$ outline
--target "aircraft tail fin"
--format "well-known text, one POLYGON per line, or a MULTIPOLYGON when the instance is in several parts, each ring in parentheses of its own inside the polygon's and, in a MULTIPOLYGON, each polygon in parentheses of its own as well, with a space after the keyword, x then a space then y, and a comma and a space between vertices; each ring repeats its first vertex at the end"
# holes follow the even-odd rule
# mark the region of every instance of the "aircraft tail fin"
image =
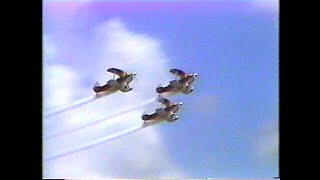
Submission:
POLYGON ((99 82, 96 82, 93 87, 99 87, 100 86, 99 82))
MULTIPOLYGON (((156 92, 159 93, 163 93, 164 92, 164 88, 163 88, 162 84, 158 84, 156 87, 156 92)), ((158 101, 158 98, 157 99, 158 101)))
POLYGON ((99 83, 97 82, 96 82, 93 87, 93 91, 97 93, 101 91, 101 87, 99 83))
POLYGON ((163 87, 157 87, 156 90, 157 93, 164 93, 165 92, 165 88, 163 87))
POLYGON ((150 119, 150 116, 147 114, 143 114, 142 116, 142 120, 144 120, 145 121, 150 119))

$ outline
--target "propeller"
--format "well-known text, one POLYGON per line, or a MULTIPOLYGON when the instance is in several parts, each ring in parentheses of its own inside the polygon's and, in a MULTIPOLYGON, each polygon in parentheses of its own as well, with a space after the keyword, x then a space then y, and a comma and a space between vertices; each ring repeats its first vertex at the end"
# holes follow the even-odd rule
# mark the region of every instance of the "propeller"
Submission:
POLYGON ((180 109, 179 109, 178 113, 180 113, 183 109, 183 103, 181 102, 178 103, 180 109))
POLYGON ((198 73, 194 73, 193 76, 198 77, 198 73))
POLYGON ((132 74, 134 77, 133 83, 134 81, 134 83, 138 83, 140 78, 139 77, 136 72, 133 72, 132 74))

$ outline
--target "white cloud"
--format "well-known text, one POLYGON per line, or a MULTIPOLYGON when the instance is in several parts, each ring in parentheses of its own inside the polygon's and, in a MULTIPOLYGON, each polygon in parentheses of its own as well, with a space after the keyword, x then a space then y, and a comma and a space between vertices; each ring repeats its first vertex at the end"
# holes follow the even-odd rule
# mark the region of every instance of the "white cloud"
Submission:
POLYGON ((278 161, 279 151, 278 153, 279 143, 279 133, 278 126, 275 121, 273 124, 265 126, 264 129, 262 129, 255 145, 255 151, 258 158, 258 159, 262 161, 262 162, 273 163, 278 161))
MULTIPOLYGON (((98 52, 97 58, 92 61, 86 70, 93 73, 89 78, 104 83, 112 76, 105 71, 109 67, 118 67, 130 72, 134 71, 138 72, 138 79, 132 83, 133 91, 125 94, 121 93, 116 93, 85 106, 60 115, 56 116, 54 121, 45 123, 45 134, 49 132, 57 130, 57 128, 69 128, 79 124, 88 122, 93 120, 97 117, 104 116, 119 109, 136 105, 148 99, 156 96, 155 89, 156 85, 160 82, 166 83, 171 77, 168 72, 168 60, 161 50, 161 46, 157 40, 147 35, 139 34, 129 31, 121 20, 117 19, 113 19, 99 25, 93 30, 94 37, 91 48, 98 52)), ((44 178, 147 178, 182 178, 186 175, 170 160, 170 155, 166 152, 166 148, 162 143, 161 135, 156 129, 152 127, 124 137, 66 157, 50 161, 44 163, 44 178)), ((85 87, 81 84, 80 79, 81 72, 71 66, 61 65, 47 65, 44 72, 45 78, 44 88, 47 92, 45 95, 45 103, 59 104, 70 103, 77 97, 76 92, 81 93, 84 97, 92 93, 91 87, 85 87)), ((122 121, 111 127, 105 126, 114 119, 108 119, 106 123, 99 126, 89 128, 79 132, 44 142, 44 155, 64 150, 66 148, 75 147, 81 144, 89 142, 122 129, 122 130, 142 123, 140 117, 143 111, 152 111, 152 108, 145 108, 131 113, 125 114, 119 117, 122 121)))
POLYGON ((77 79, 77 74, 72 70, 73 69, 63 65, 55 64, 56 65, 51 65, 47 66, 44 70, 44 93, 47 94, 45 102, 45 107, 47 106, 51 108, 51 107, 55 107, 67 104, 68 103, 72 100, 71 98, 73 92, 67 90, 71 89, 70 88, 70 82, 72 82, 71 84, 77 84, 79 79, 77 79), (54 89, 56 91, 51 91, 54 89))

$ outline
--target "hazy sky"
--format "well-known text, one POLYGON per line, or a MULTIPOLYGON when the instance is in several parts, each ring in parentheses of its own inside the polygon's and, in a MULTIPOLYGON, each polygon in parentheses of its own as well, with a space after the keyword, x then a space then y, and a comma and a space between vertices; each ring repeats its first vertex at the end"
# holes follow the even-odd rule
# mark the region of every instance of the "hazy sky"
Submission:
MULTIPOLYGON (((218 177, 275 177, 278 173, 278 12, 276 1, 222 1, 195 3, 190 2, 124 3, 87 1, 87 3, 43 1, 44 52, 44 98, 45 108, 69 103, 91 94, 91 88, 94 82, 105 83, 111 76, 104 71, 112 66, 138 72, 138 78, 132 94, 116 94, 102 100, 103 105, 95 102, 72 112, 60 115, 54 121, 59 123, 45 124, 44 133, 74 126, 82 121, 105 115, 126 105, 135 105, 156 95, 154 90, 158 83, 165 85, 173 76, 168 73, 170 68, 178 68, 190 73, 199 73, 199 77, 195 84, 195 92, 189 95, 179 95, 169 99, 173 101, 182 101, 184 105, 178 121, 174 123, 165 123, 137 133, 74 155, 44 164, 44 176, 49 178, 62 177, 120 177, 124 178, 147 177, 187 177, 191 178, 218 177), (72 162, 80 165, 71 168, 72 162), (140 167, 136 164, 145 164, 140 167)), ((103 136, 107 133, 105 127, 88 130, 75 134, 45 143, 45 149, 52 152, 73 144, 88 142, 103 136)), ((135 122, 140 123, 139 117, 144 110, 150 112, 158 105, 154 104, 119 119, 133 118, 135 122)), ((108 127, 110 132, 120 127, 127 128, 131 123, 124 123, 116 127, 108 127)))

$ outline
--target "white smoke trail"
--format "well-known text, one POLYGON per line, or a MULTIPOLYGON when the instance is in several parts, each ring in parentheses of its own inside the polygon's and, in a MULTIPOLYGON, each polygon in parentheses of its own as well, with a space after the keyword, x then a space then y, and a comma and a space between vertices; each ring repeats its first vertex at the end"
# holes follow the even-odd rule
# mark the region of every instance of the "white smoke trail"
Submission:
MULTIPOLYGON (((55 133, 52 134, 45 137, 48 140, 54 137, 60 136, 75 132, 80 130, 97 124, 103 122, 108 119, 112 118, 128 113, 143 107, 155 101, 155 99, 154 98, 150 98, 150 99, 143 103, 138 106, 128 108, 124 110, 122 110, 113 114, 100 118, 89 123, 83 125, 76 128, 62 131, 55 133)), ((115 119, 115 121, 110 122, 110 125, 122 120, 123 119, 115 119)))
POLYGON ((55 109, 50 111, 47 113, 45 113, 44 118, 45 118, 55 115, 59 114, 68 110, 70 110, 76 108, 93 101, 99 98, 95 96, 89 96, 91 97, 84 98, 77 101, 71 104, 67 105, 65 105, 59 108, 55 108, 55 109))
POLYGON ((110 135, 97 140, 74 149, 67 150, 67 151, 46 157, 44 160, 45 161, 53 160, 62 157, 67 156, 71 154, 85 150, 101 144, 109 141, 117 139, 123 136, 128 135, 142 129, 156 124, 162 121, 163 120, 153 120, 155 121, 150 121, 144 124, 139 126, 135 126, 124 131, 122 131, 118 133, 112 134, 110 135))

